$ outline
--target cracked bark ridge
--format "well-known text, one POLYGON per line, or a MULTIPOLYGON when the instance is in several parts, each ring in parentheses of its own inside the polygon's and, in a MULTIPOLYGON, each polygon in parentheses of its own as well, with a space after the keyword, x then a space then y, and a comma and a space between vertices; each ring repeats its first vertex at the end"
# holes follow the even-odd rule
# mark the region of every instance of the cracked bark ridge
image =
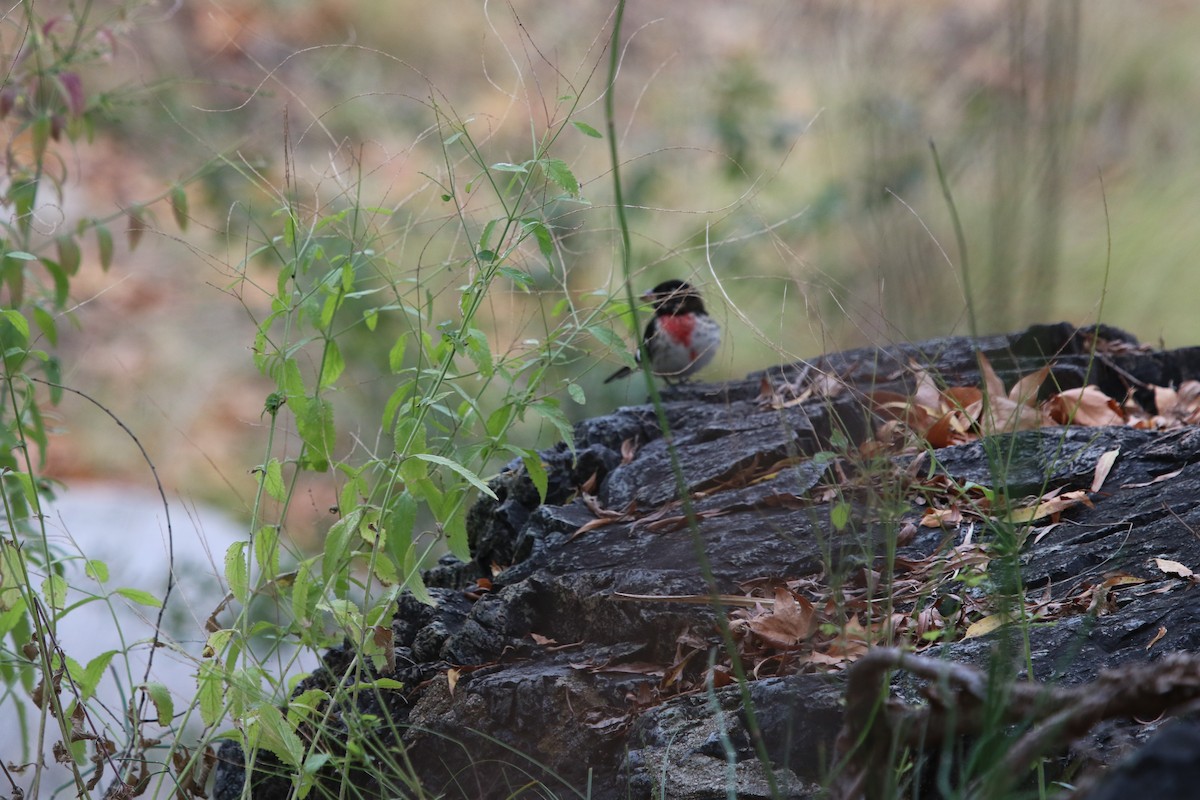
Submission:
MULTIPOLYGON (((339 730, 376 740, 377 751, 403 754, 428 795, 500 800, 537 781, 543 796, 631 800, 725 798, 728 785, 742 798, 769 797, 767 767, 758 761, 737 686, 673 696, 659 687, 683 636, 716 643, 710 606, 624 600, 616 594, 705 594, 697 547, 707 553, 717 591, 735 593, 744 581, 843 575, 875 565, 888 535, 871 507, 854 506, 852 533, 834 531, 828 505, 814 489, 829 477, 826 463, 807 458, 839 436, 862 442, 875 424, 861 399, 870 389, 911 390, 911 364, 919 364, 953 385, 980 385, 976 354, 982 351, 1007 385, 1053 361, 1051 384, 1060 390, 1094 382, 1115 398, 1200 376, 1200 348, 1149 352, 1129 347, 1091 356, 1092 338, 1133 345, 1131 337, 1109 328, 1079 330, 1060 323, 1009 336, 942 339, 894 347, 857 349, 766 371, 723 386, 687 385, 666 392, 666 414, 700 522, 698 542, 679 518, 675 483, 653 409, 643 405, 582 422, 576 429, 576 458, 562 446, 544 452, 551 492, 542 505, 518 461, 491 483, 499 499, 480 500, 469 513, 470 563, 446 559, 426 576, 439 605, 403 601, 393 624, 400 691, 364 692, 328 711, 333 723, 316 746, 340 754, 339 730), (832 401, 815 399, 779 411, 756 403, 762 382, 799 384, 818 370, 837 374, 852 390, 832 401), (590 481, 601 505, 625 518, 575 534, 596 516, 575 490, 590 481), (491 577, 492 592, 464 592, 478 577, 491 577), (632 461, 621 457, 626 440, 639 443, 632 461), (759 479, 747 485, 738 480, 755 464, 759 479), (458 669, 453 691, 446 674, 458 669)), ((1016 678, 1071 688, 1095 680, 1102 670, 1155 664, 1174 652, 1200 652, 1200 591, 1155 567, 1155 557, 1200 567, 1200 435, 1192 429, 1155 433, 1117 428, 1040 430, 995 439, 993 446, 1016 457, 1000 487, 987 467, 988 450, 976 443, 936 451, 938 471, 1012 493, 1048 486, 1087 490, 1099 454, 1118 447, 1122 452, 1092 508, 1072 507, 1059 524, 1027 539, 1019 570, 1027 591, 1064 603, 1107 574, 1122 570, 1147 582, 1110 591, 1092 614, 1076 614, 1030 630, 1032 675, 1016 659, 1005 668, 1016 678)), ((750 692, 775 783, 786 798, 812 798, 829 775, 843 708, 846 675, 791 674, 752 682, 750 692)), ((1069 756, 1089 767, 1115 762, 1149 738, 1163 722, 1107 721, 1077 742, 1069 756)), ((1009 630, 943 645, 937 656, 967 668, 987 668, 1004 656, 1009 630)), ((351 773, 362 796, 387 797, 403 781, 386 775, 386 758, 351 773)), ((245 778, 241 751, 224 746, 215 799, 236 798, 245 778)), ((923 559, 964 531, 920 530, 898 555, 923 559)), ((335 685, 353 654, 338 648, 302 686, 335 685)), ((890 685, 897 702, 918 705, 927 699, 915 677, 898 674, 890 685)), ((259 771, 252 777, 254 798, 285 797, 291 782, 259 771)), ((904 518, 917 519, 923 509, 914 504, 904 518)), ((703 653, 687 670, 704 670, 703 653)))

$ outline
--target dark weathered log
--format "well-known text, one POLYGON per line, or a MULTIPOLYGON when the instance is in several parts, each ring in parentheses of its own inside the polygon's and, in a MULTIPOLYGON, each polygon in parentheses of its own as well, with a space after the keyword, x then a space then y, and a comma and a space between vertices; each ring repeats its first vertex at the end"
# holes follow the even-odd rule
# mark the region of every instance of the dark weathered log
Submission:
MULTIPOLYGON (((472 563, 445 562, 426 577, 439 602, 434 609, 406 600, 394 623, 398 677, 407 687, 391 696, 364 695, 332 718, 376 714, 379 744, 404 754, 430 794, 497 800, 536 780, 553 796, 570 797, 590 786, 590 798, 724 798, 729 785, 743 798, 771 797, 770 777, 783 798, 811 797, 838 769, 833 756, 846 675, 791 674, 750 683, 754 729, 737 686, 675 694, 674 677, 703 674, 709 657, 724 660, 713 622, 730 608, 628 597, 733 593, 752 580, 852 580, 883 568, 884 544, 925 509, 912 496, 896 495, 909 505, 880 512, 865 489, 846 492, 850 523, 835 530, 824 486, 842 479, 828 458, 810 458, 840 440, 860 442, 872 433, 875 422, 863 399, 870 390, 911 390, 915 362, 953 385, 977 385, 981 350, 1007 385, 1053 360, 1053 380, 1059 390, 1092 381, 1116 398, 1200 375, 1200 350, 1089 352, 1091 337, 1130 342, 1121 332, 1056 325, 1012 336, 947 339, 897 347, 860 349, 766 371, 726 386, 682 386, 667 394, 670 433, 699 524, 694 534, 680 505, 667 445, 651 407, 624 408, 577 426, 577 459, 563 446, 544 453, 552 487, 543 506, 518 463, 492 483, 500 500, 480 500, 469 516, 472 563), (841 395, 772 409, 757 401, 765 379, 780 399, 796 396, 820 374, 835 375, 846 387, 841 395), (467 595, 463 589, 496 569, 492 592, 467 595), (760 744, 771 759, 771 774, 757 757, 760 744), (453 692, 445 674, 451 666, 459 670, 453 692), (582 486, 593 486, 595 499, 580 496, 582 486)), ((1005 630, 940 646, 940 659, 1069 688, 1095 679, 1101 670, 1156 661, 1173 652, 1200 652, 1200 594, 1156 566, 1159 557, 1200 568, 1200 435, 1194 430, 1046 429, 938 450, 932 462, 894 464, 985 485, 1014 497, 1055 488, 1088 489, 1101 454, 1119 448, 1121 453, 1101 491, 1063 515, 1061 524, 1031 530, 1007 577, 1055 608, 1095 594, 1095 604, 1028 631, 1033 674, 1024 676, 1024 661, 996 662, 1020 653, 1005 630), (1145 579, 1143 584, 1104 584, 1118 570, 1145 579), (996 453, 1010 454, 997 470, 996 453)), ((1076 745, 1074 756, 1086 765, 1110 763, 1148 736, 1148 726, 1127 719, 1076 745)), ((918 562, 967 532, 920 527, 896 555, 918 562)), ((235 797, 242 781, 240 752, 227 745, 216 800, 235 797)), ((928 700, 913 677, 896 676, 889 690, 912 708, 928 700)), ((306 685, 334 681, 349 658, 336 650, 306 685)), ((1022 760, 1047 752, 1048 741, 1012 736, 1022 760)), ((387 795, 387 776, 357 775, 364 796, 387 795)), ((284 796, 287 784, 264 777, 254 797, 284 796)))

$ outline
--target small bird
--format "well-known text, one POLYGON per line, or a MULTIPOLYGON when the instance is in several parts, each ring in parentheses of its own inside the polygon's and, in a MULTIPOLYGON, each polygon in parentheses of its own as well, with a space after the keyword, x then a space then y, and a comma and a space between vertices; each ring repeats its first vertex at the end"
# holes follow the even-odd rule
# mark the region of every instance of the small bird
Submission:
MULTIPOLYGON (((653 373, 671 383, 685 380, 712 361, 720 341, 720 326, 706 311, 699 293, 687 283, 679 280, 670 280, 659 284, 643 295, 654 306, 654 315, 646 326, 643 341, 650 358, 653 373)), ((607 378, 605 383, 628 376, 634 369, 626 365, 607 378)), ((641 349, 635 357, 640 365, 641 349)))

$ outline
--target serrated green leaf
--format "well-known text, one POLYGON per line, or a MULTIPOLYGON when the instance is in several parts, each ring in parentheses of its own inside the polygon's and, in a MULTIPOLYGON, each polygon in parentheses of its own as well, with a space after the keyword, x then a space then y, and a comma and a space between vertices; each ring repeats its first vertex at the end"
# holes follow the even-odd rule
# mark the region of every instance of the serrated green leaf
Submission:
POLYGON ((100 681, 117 651, 109 650, 98 655, 91 659, 80 674, 73 676, 81 691, 81 700, 85 700, 93 695, 100 681))
POLYGON ((567 389, 568 393, 574 402, 581 406, 586 405, 586 396, 583 388, 578 384, 570 381, 567 385, 567 389))
POLYGON ((279 549, 279 532, 277 527, 273 525, 264 525, 256 531, 253 538, 255 561, 266 578, 273 578, 278 574, 280 557, 279 549))
POLYGON ((238 541, 231 544, 227 549, 224 560, 224 569, 225 577, 234 596, 243 606, 247 603, 249 596, 249 578, 245 555, 246 541, 238 541))
POLYGON ((529 406, 544 419, 556 428, 565 443, 574 451, 573 428, 554 398, 545 398, 534 402, 529 406))
POLYGON ((480 235, 477 247, 478 250, 490 250, 491 241, 490 240, 498 221, 496 217, 486 223, 482 232, 480 235))
POLYGON ((554 253, 554 243, 550 232, 546 225, 539 220, 533 219, 527 219, 522 221, 522 226, 525 231, 532 234, 536 239, 540 251, 545 258, 551 259, 554 253))
POLYGON ((217 724, 223 715, 223 692, 224 688, 223 673, 216 664, 209 662, 201 662, 197 673, 197 699, 202 721, 207 726, 213 726, 217 724))
POLYGON ((265 490, 275 501, 283 501, 286 495, 286 491, 282 474, 282 465, 278 459, 272 458, 262 471, 261 478, 265 490))
POLYGON ((115 590, 117 594, 136 604, 159 609, 162 605, 162 601, 151 593, 143 590, 127 587, 123 587, 115 590))
POLYGON ((303 469, 322 473, 329 469, 329 461, 336 444, 336 431, 332 404, 326 399, 318 397, 310 397, 302 414, 296 416, 297 430, 304 445, 297 463, 303 469))
POLYGON ((414 416, 401 415, 396 420, 394 428, 394 450, 401 455, 408 455, 412 452, 420 452, 426 450, 426 437, 424 427, 420 419, 414 416))
POLYGON ((410 457, 445 467, 456 473, 481 492, 496 500, 496 495, 477 475, 462 465, 442 456, 430 453, 419 453, 412 453, 410 457))
POLYGON ((520 289, 527 291, 535 285, 533 277, 527 273, 509 266, 501 266, 498 271, 502 275, 506 277, 514 283, 520 289))
POLYGON ((331 526, 327 533, 323 546, 323 555, 326 572, 333 573, 341 569, 350 549, 351 538, 356 532, 363 518, 364 510, 360 507, 347 512, 331 526))
POLYGON ((245 727, 247 742, 252 751, 256 747, 269 751, 285 764, 294 769, 299 769, 303 760, 304 746, 297 734, 285 720, 279 709, 268 703, 263 703, 257 707, 254 713, 248 720, 245 727))
POLYGON ((313 585, 313 578, 311 570, 306 561, 298 569, 291 588, 292 602, 292 614, 298 620, 311 620, 309 605, 309 599, 313 585))
POLYGON ((566 163, 559 159, 544 159, 541 163, 549 179, 560 186, 573 197, 579 197, 580 187, 577 179, 566 163))
POLYGON ((156 682, 147 682, 141 686, 151 700, 157 712, 157 721, 160 726, 169 726, 173 720, 174 714, 173 700, 169 690, 164 684, 156 682))
POLYGON ((623 339, 617 334, 607 327, 600 325, 585 326, 584 331, 592 336, 603 345, 610 350, 618 352, 626 352, 626 347, 623 339))
POLYGON ((326 340, 324 359, 322 363, 321 374, 319 381, 319 388, 326 389, 333 385, 345 370, 345 362, 340 349, 335 339, 326 340))
POLYGON ((67 581, 61 575, 53 574, 42 580, 42 594, 48 606, 53 609, 59 610, 66 606, 66 598, 68 587, 67 581))
POLYGON ((491 378, 494 372, 494 367, 492 355, 486 334, 482 330, 472 327, 466 333, 467 354, 484 378, 491 378))

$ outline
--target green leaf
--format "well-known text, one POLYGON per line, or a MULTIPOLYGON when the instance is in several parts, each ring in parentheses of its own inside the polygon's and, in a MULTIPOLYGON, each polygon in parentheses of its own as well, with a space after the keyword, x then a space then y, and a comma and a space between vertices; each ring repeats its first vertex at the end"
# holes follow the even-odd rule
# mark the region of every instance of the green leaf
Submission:
POLYGON ((526 230, 531 231, 535 237, 540 251, 545 258, 551 259, 554 253, 554 245, 552 237, 549 230, 545 224, 539 221, 532 221, 525 224, 526 230))
POLYGON ((156 682, 149 682, 142 685, 142 687, 150 698, 157 712, 157 720, 160 726, 169 726, 174 716, 173 700, 169 691, 164 684, 156 682))
POLYGON ((536 451, 529 451, 521 456, 528 475, 538 492, 541 502, 545 504, 548 488, 548 475, 544 464, 536 451))
POLYGON ((849 504, 845 502, 837 502, 831 507, 830 514, 831 524, 835 530, 840 531, 845 529, 849 521, 851 508, 849 504))
POLYGON ((472 327, 466 333, 467 354, 474 363, 483 377, 490 378, 494 373, 494 367, 492 355, 486 334, 480 329, 472 327))
POLYGON ((329 469, 329 459, 335 447, 336 439, 336 430, 334 424, 334 414, 332 404, 324 398, 312 397, 308 401, 303 414, 298 414, 296 418, 298 432, 304 444, 298 463, 301 468, 311 471, 324 472, 329 469))
POLYGON ((161 600, 149 592, 142 590, 127 587, 123 587, 115 590, 117 594, 136 604, 154 608, 159 608, 163 605, 161 600))
POLYGON ((270 752, 291 768, 299 770, 304 754, 304 746, 300 739, 292 728, 284 719, 280 710, 270 703, 263 703, 257 707, 245 726, 247 741, 251 749, 262 748, 270 752))
POLYGON ((624 340, 610 329, 604 326, 598 325, 585 326, 584 331, 592 336, 608 349, 620 353, 627 352, 624 340))
POLYGON ((145 211, 143 207, 135 204, 128 209, 126 213, 127 217, 127 236, 129 251, 135 250, 141 238, 147 227, 145 219, 145 211))
POLYGON ((575 403, 582 406, 586 404, 586 396, 583 388, 578 384, 570 381, 567 385, 567 390, 569 395, 575 403))
POLYGON ((548 178, 566 191, 573 197, 579 197, 580 187, 577 179, 566 163, 559 159, 544 159, 541 163, 548 178))
POLYGON ((419 452, 427 450, 425 430, 421 420, 415 416, 402 415, 397 418, 394 427, 394 448, 397 453, 407 456, 414 452, 419 452))
MULTIPOLYGON (((477 250, 490 250, 490 240, 499 218, 493 218, 486 223, 478 242, 477 250)), ((492 259, 495 259, 493 253, 492 259)))
POLYGON ((574 450, 573 428, 554 398, 544 398, 530 404, 530 407, 544 419, 556 428, 564 442, 574 450))
POLYGON ((349 553, 351 537, 356 531, 363 518, 364 509, 360 507, 351 510, 334 523, 328 531, 323 546, 323 555, 326 572, 330 574, 335 573, 343 567, 343 562, 349 553))
POLYGON ((27 345, 30 339, 30 327, 28 321, 18 310, 10 309, 0 309, 0 314, 15 328, 17 333, 24 345, 27 345))
POLYGON ((309 600, 313 583, 313 578, 311 570, 307 562, 304 562, 297 571, 295 579, 292 585, 292 613, 297 620, 311 622, 311 615, 312 611, 309 607, 309 600))
POLYGON ((389 352, 388 356, 389 362, 389 369, 394 374, 400 372, 403 368, 403 362, 407 341, 407 335, 403 334, 397 338, 389 352))
POLYGON ((33 313, 34 322, 52 346, 56 346, 58 341, 57 325, 53 316, 41 306, 33 306, 33 313))
POLYGON ((42 593, 49 607, 56 610, 62 609, 66 604, 66 596, 68 589, 67 581, 61 575, 53 574, 42 580, 42 593))
POLYGON ((202 720, 206 726, 213 726, 217 724, 223 715, 223 673, 216 664, 209 662, 201 662, 197 673, 197 698, 202 720))
POLYGON ((51 132, 52 122, 49 114, 42 114, 33 120, 31 127, 31 137, 33 149, 33 161, 38 164, 42 163, 51 132))
POLYGON ((524 173, 528 173, 528 163, 524 164, 515 164, 507 162, 499 162, 494 164, 490 167, 492 170, 501 172, 524 173))
POLYGON ((379 318, 379 314, 377 309, 369 309, 363 312, 364 321, 368 331, 375 332, 379 318))
POLYGON ((327 339, 324 358, 322 365, 319 387, 325 389, 333 385, 345 369, 345 361, 335 339, 327 339))
POLYGON ((280 550, 279 545, 279 529, 273 525, 264 525, 257 530, 253 537, 253 544, 255 561, 266 577, 273 578, 279 573, 280 550))
POLYGON ((4 255, 7 258, 24 261, 38 261, 38 256, 25 251, 10 251, 4 255))
POLYGON ((246 542, 238 541, 231 544, 225 553, 224 566, 225 577, 235 598, 244 606, 248 602, 249 592, 249 579, 245 553, 246 542))
POLYGON ((95 228, 95 232, 97 239, 99 258, 102 270, 107 271, 112 264, 114 247, 111 231, 104 225, 97 224, 95 228))
POLYGON ((106 583, 109 579, 109 569, 105 561, 98 560, 89 560, 85 562, 85 575, 100 583, 106 583))
POLYGON ((81 690, 81 699, 85 700, 93 695, 100 681, 117 651, 109 650, 98 655, 91 659, 80 674, 73 676, 81 690))
POLYGON ((497 499, 495 494, 477 475, 460 464, 442 456, 430 453, 419 453, 413 453, 410 457, 445 467, 456 473, 477 489, 492 498, 497 499))
POLYGON ((527 273, 509 266, 501 266, 498 271, 502 275, 509 279, 519 288, 526 291, 535 286, 535 282, 532 276, 527 273))
POLYGON ((175 222, 181 231, 186 231, 189 222, 188 205, 188 201, 186 192, 182 186, 177 184, 171 188, 170 197, 170 201, 175 222))
POLYGON ((592 138, 601 139, 603 138, 602 134, 590 125, 582 122, 573 120, 572 125, 578 130, 587 136, 592 138))
POLYGON ((63 235, 56 238, 56 245, 59 264, 69 275, 75 275, 78 271, 81 261, 81 253, 79 245, 75 238, 70 235, 63 235))
POLYGON ((64 305, 69 295, 70 278, 58 262, 45 256, 40 261, 44 267, 50 274, 55 286, 54 299, 55 303, 60 307, 64 305))
MULTIPOLYGON (((468 561, 470 557, 469 539, 465 525, 465 519, 463 514, 459 513, 441 523, 446 534, 446 543, 451 553, 461 560, 468 561)), ((411 579, 405 584, 413 591, 412 576, 419 576, 420 570, 415 568, 410 571, 406 571, 406 575, 411 579)))
POLYGON ((277 501, 283 501, 286 495, 286 491, 283 479, 281 464, 278 459, 272 458, 266 465, 262 471, 261 478, 263 482, 264 488, 271 497, 277 501))
POLYGON ((437 605, 437 601, 431 596, 423 580, 420 559, 414 542, 407 549, 402 563, 403 575, 403 586, 420 602, 431 607, 437 605))

